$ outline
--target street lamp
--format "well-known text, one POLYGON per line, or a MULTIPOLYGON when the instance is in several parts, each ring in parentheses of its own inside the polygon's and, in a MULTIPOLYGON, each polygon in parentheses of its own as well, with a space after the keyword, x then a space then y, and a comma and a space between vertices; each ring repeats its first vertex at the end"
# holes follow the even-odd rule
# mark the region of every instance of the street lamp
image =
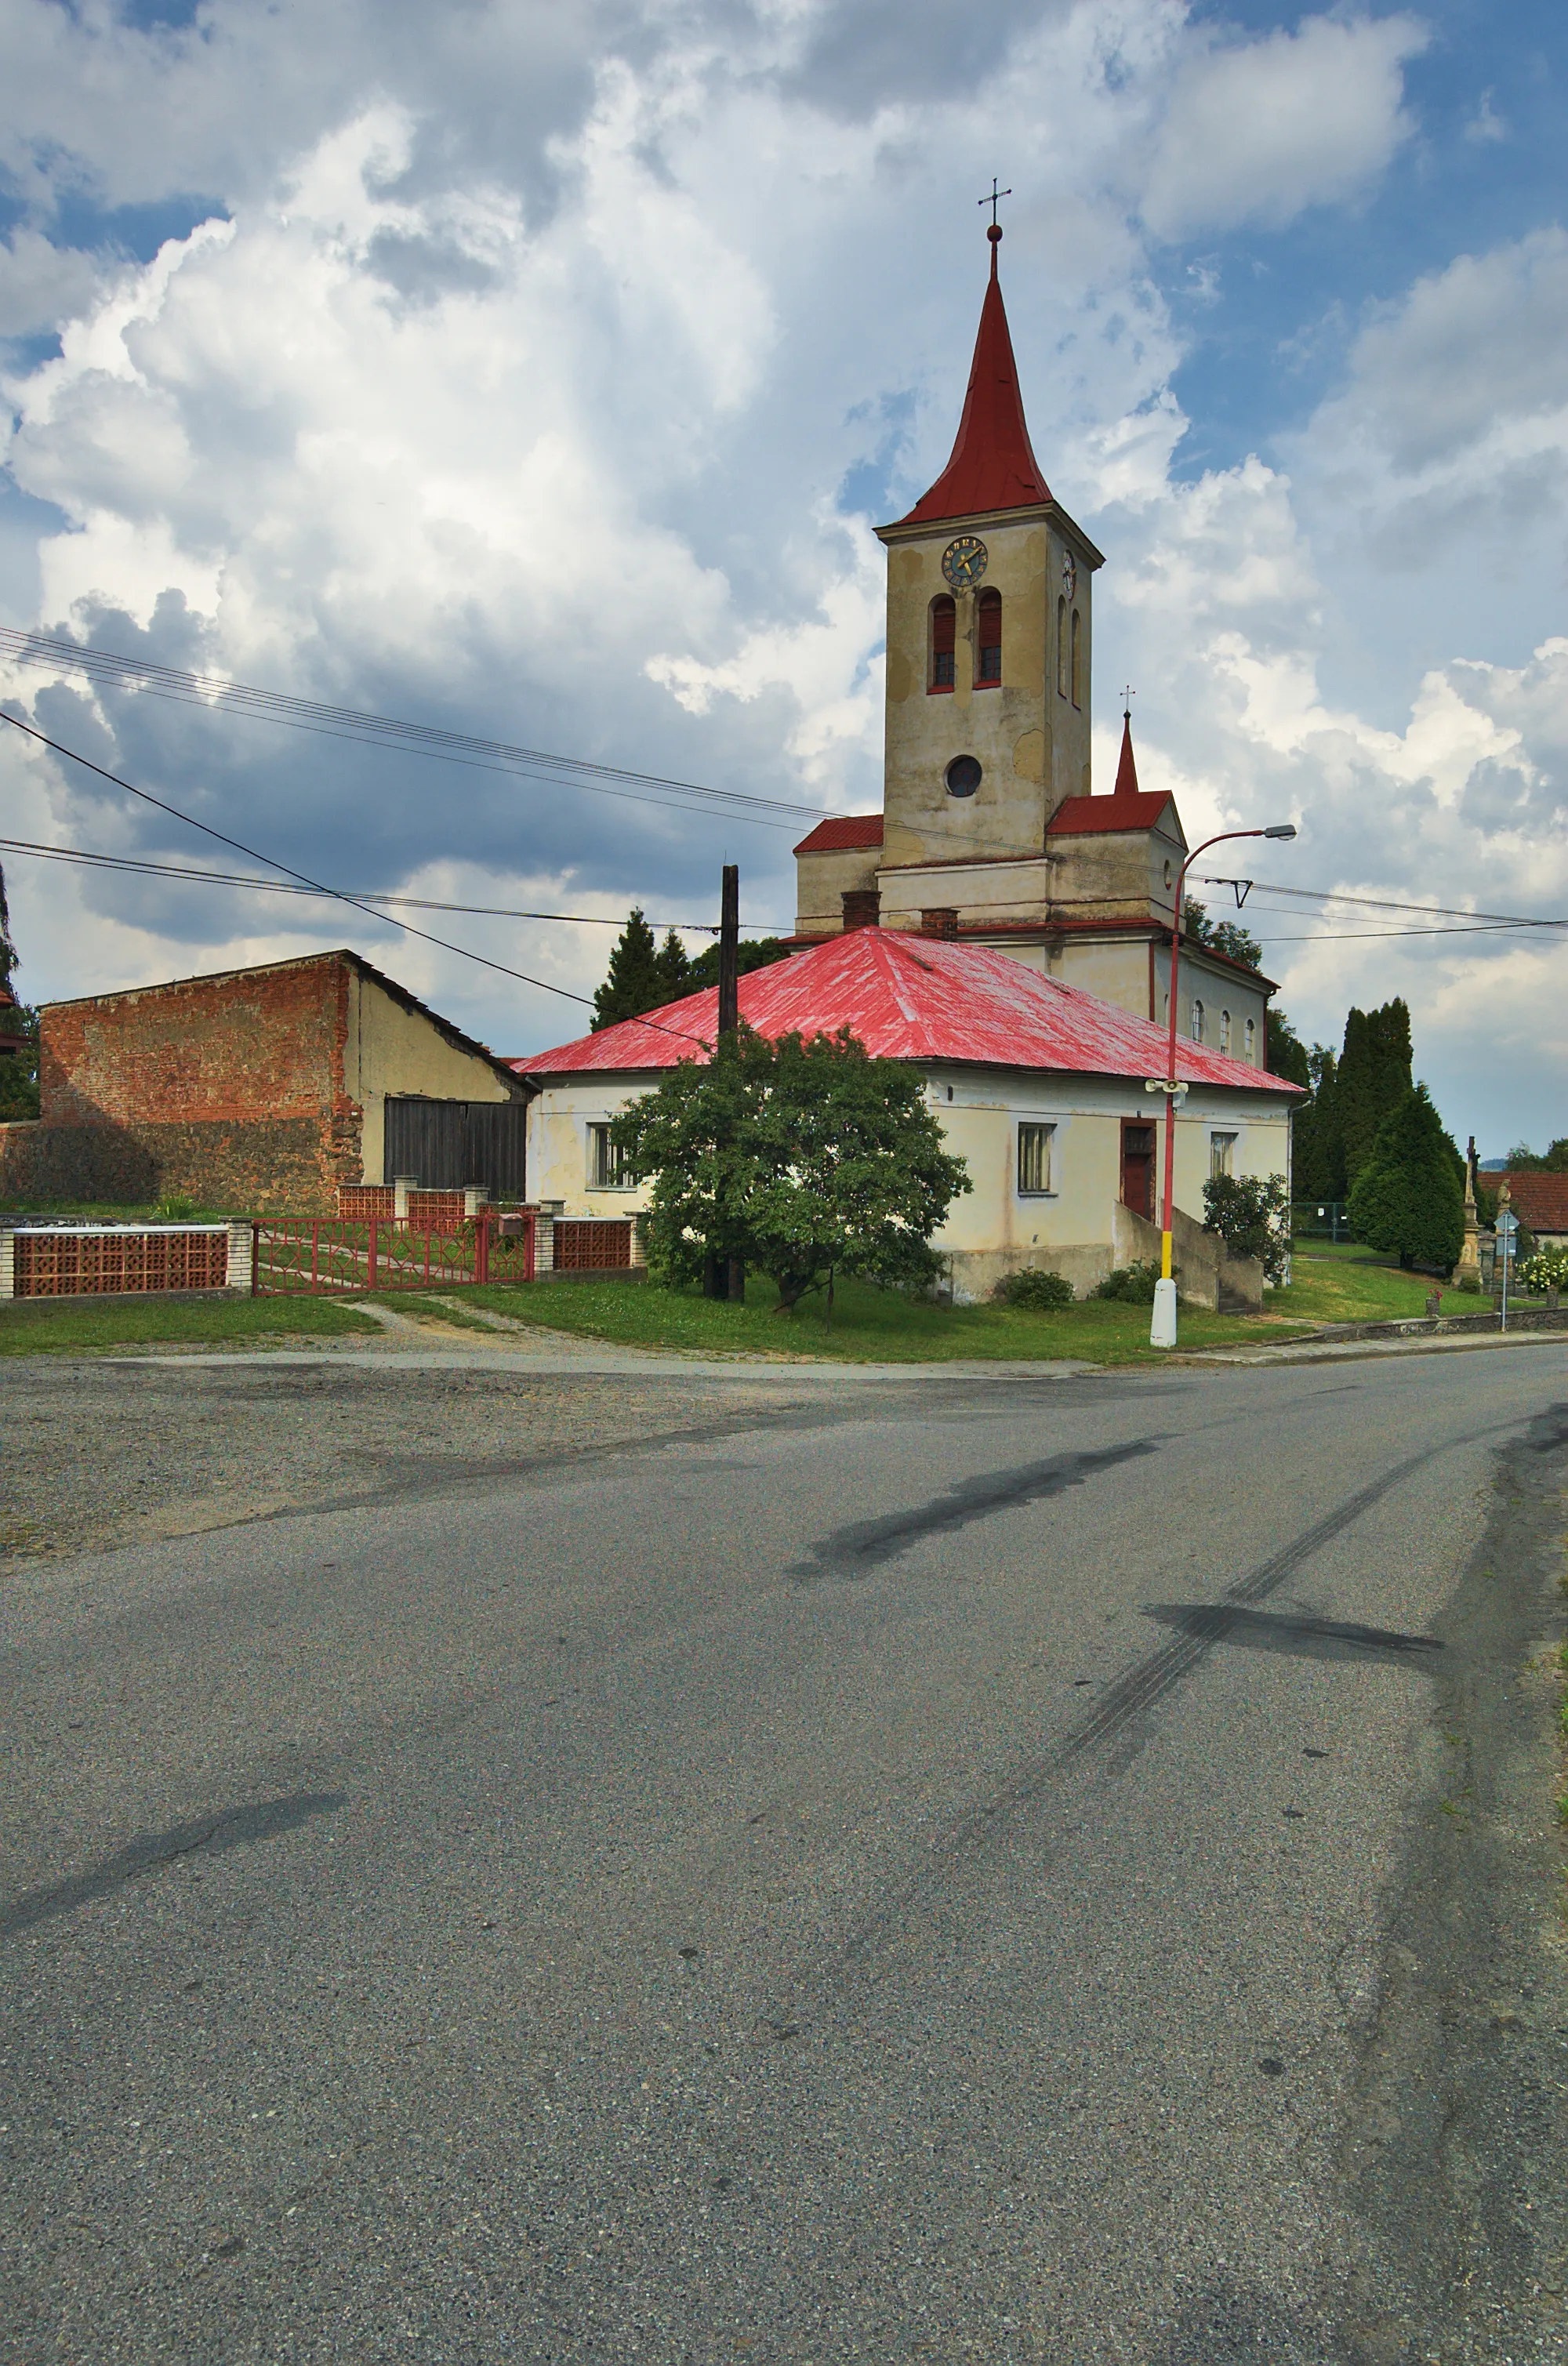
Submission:
POLYGON ((1217 843, 1244 839, 1293 839, 1297 834, 1294 824, 1278 824, 1260 828, 1219 833, 1185 855, 1176 879, 1168 997, 1168 1032, 1166 1078, 1152 1081, 1145 1089, 1164 1091, 1166 1098, 1165 1146, 1162 1210, 1161 1276, 1156 1284, 1150 1336, 1152 1346, 1172 1347, 1177 1344, 1177 1299, 1173 1273, 1172 1245, 1175 1121, 1178 1106, 1188 1087, 1177 1077, 1178 981, 1185 876, 1193 860, 1217 843))

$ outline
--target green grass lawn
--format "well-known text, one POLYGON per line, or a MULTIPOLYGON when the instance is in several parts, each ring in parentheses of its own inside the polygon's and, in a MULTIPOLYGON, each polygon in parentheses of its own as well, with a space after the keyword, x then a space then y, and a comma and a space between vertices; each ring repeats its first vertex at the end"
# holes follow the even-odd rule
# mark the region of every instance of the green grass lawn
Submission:
POLYGON ((0 1354, 85 1353, 140 1346, 252 1344, 299 1340, 302 1336, 337 1337, 378 1332, 379 1326, 348 1304, 327 1298, 233 1298, 186 1301, 151 1298, 143 1304, 95 1304, 88 1299, 22 1301, 0 1307, 0 1354))
MULTIPOLYGON (((1368 1322, 1417 1318, 1425 1315, 1427 1292, 1438 1286, 1430 1277, 1406 1272, 1362 1245, 1321 1243, 1293 1252, 1292 1287, 1269 1292, 1266 1302, 1270 1312, 1316 1322, 1368 1322)), ((1488 1301, 1479 1295, 1444 1288, 1440 1311, 1446 1315, 1484 1313, 1488 1301)))
POLYGON ((0 1199, 0 1223, 17 1215, 82 1218, 122 1224, 177 1222, 224 1223, 239 1220, 231 1211, 196 1210, 173 1217, 163 1214, 156 1204, 95 1203, 57 1200, 0 1199))
MULTIPOLYGON (((1059 1314, 1033 1314, 993 1304, 952 1309, 852 1282, 839 1286, 830 1325, 821 1294, 805 1300, 792 1316, 774 1312, 774 1289, 764 1279, 752 1279, 744 1306, 706 1301, 692 1290, 671 1291, 651 1284, 608 1282, 465 1289, 463 1299, 532 1324, 628 1346, 701 1353, 822 1358, 850 1361, 1017 1360, 1069 1358, 1101 1363, 1158 1362, 1166 1353, 1149 1347, 1150 1310, 1096 1300, 1080 1301, 1059 1314)), ((1289 1335, 1300 1326, 1273 1320, 1222 1317, 1184 1306, 1179 1320, 1181 1346, 1201 1347, 1289 1335)))

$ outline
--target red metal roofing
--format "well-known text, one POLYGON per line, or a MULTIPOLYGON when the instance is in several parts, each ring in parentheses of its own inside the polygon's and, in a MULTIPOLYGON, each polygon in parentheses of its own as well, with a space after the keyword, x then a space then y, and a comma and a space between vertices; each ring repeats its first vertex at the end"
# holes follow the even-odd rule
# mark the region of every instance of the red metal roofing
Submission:
POLYGON ((1481 1178, 1488 1189, 1497 1189, 1506 1179, 1509 1187, 1511 1210, 1530 1231, 1568 1232, 1568 1174, 1525 1170, 1507 1172, 1506 1176, 1495 1172, 1481 1178))
POLYGON ((830 817, 818 823, 793 850, 796 855, 812 852, 879 847, 884 839, 884 817, 880 814, 861 816, 830 817))
POLYGON ((1052 497, 1031 445, 997 268, 1000 231, 992 233, 990 277, 984 300, 971 372, 955 443, 944 471, 899 524, 934 521, 1048 501, 1052 497))
MULTIPOLYGON (((942 1062, 1143 1079, 1166 1074, 1167 1033, 1147 1020, 1041 974, 1005 952, 906 932, 868 928, 852 930, 739 980, 739 1015, 765 1037, 834 1031, 847 1024, 873 1054, 921 1063, 942 1062)), ((682 1058, 703 1060, 716 1033, 716 988, 708 988, 643 1018, 626 1021, 515 1063, 518 1073, 538 1082, 550 1076, 665 1069, 682 1058)), ((1300 1089, 1247 1064, 1187 1041, 1178 1042, 1178 1075, 1190 1082, 1288 1093, 1300 1089)))
MULTIPOLYGON (((1167 793, 1136 790, 1129 794, 1121 791, 1110 796, 1088 794, 1066 799, 1050 818, 1047 828, 1050 834, 1097 834, 1154 828, 1173 802, 1167 793)), ((1178 822, 1177 838, 1184 845, 1178 822)))

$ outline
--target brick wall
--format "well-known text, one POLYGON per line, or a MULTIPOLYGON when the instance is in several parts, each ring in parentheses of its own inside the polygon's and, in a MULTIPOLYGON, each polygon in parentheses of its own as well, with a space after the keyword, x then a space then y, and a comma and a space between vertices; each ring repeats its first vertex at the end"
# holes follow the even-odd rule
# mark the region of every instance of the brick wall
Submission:
POLYGON ((211 1208, 331 1213, 338 1184, 360 1177, 360 1112, 343 1088, 353 979, 348 963, 331 954, 222 977, 179 982, 47 1008, 42 1015, 40 1052, 41 1122, 0 1128, 0 1190, 6 1197, 54 1197, 131 1203, 180 1194, 211 1208))

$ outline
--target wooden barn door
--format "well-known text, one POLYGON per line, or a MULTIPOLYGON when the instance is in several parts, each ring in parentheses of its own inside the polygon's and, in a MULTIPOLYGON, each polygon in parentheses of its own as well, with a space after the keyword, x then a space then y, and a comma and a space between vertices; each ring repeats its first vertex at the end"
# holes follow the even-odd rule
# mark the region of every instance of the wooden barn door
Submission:
POLYGON ((423 1189, 457 1189, 472 1184, 485 1186, 493 1200, 525 1198, 526 1103, 482 1103, 389 1096, 385 1106, 384 1179, 389 1184, 400 1176, 413 1176, 423 1189))

